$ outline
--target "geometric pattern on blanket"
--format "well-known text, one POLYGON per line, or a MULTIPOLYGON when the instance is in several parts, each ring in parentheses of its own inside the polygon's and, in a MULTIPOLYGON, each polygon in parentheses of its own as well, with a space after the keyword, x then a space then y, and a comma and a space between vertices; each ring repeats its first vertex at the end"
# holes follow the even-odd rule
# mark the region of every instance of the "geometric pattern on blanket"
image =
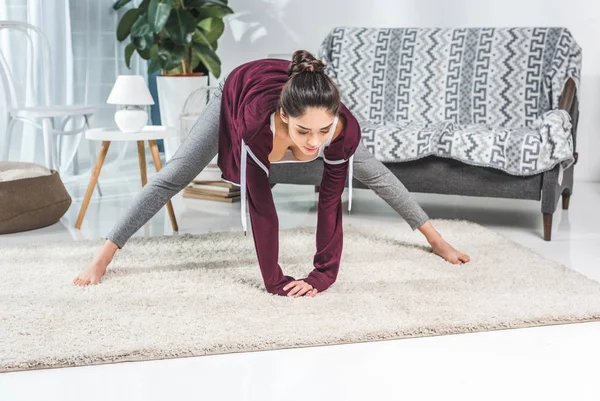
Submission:
POLYGON ((363 142, 380 161, 397 162, 413 160, 430 155, 453 158, 466 163, 500 169, 513 175, 531 175, 552 169, 558 163, 565 169, 573 163, 573 145, 569 114, 558 110, 559 98, 567 78, 572 78, 579 89, 581 66, 581 49, 567 29, 546 27, 522 28, 367 28, 343 27, 333 29, 323 41, 318 54, 326 65, 326 71, 340 89, 342 100, 357 118, 363 131, 363 142))
POLYGON ((552 169, 558 162, 566 170, 573 162, 573 148, 570 122, 568 113, 563 110, 554 110, 546 113, 529 127, 513 128, 502 128, 479 124, 462 125, 449 121, 427 125, 412 123, 362 123, 363 142, 379 161, 387 162, 409 161, 431 156, 450 158, 478 166, 493 167, 512 175, 525 176, 552 169))

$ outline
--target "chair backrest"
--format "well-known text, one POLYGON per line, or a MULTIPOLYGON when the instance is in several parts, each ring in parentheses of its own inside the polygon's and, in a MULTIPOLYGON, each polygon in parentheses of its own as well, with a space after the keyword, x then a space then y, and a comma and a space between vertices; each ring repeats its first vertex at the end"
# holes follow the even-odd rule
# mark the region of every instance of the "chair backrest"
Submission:
POLYGON ((474 123, 508 127, 528 126, 543 112, 557 107, 562 87, 568 78, 573 78, 578 85, 581 66, 581 50, 567 29, 546 27, 524 28, 378 28, 340 27, 332 30, 323 41, 318 55, 326 64, 327 71, 341 90, 343 103, 362 121, 411 122, 426 124, 448 121, 464 124, 474 123))
POLYGON ((198 118, 202 113, 202 112, 208 104, 216 95, 219 86, 208 86, 194 90, 186 99, 179 117, 179 123, 180 135, 182 139, 188 135, 192 127, 198 122, 198 118))
POLYGON ((0 77, 4 90, 8 107, 13 108, 21 106, 33 106, 41 103, 45 105, 51 105, 51 78, 52 74, 51 65, 52 67, 50 46, 47 38, 40 29, 30 24, 19 21, 0 20, 0 32, 5 31, 21 33, 26 38, 27 44, 26 73, 26 89, 25 96, 19 98, 19 93, 11 66, 3 51, 4 49, 0 45, 0 77), (43 89, 43 94, 40 99, 37 91, 38 87, 43 89), (41 71, 41 80, 38 82, 38 74, 36 74, 36 68, 41 71))

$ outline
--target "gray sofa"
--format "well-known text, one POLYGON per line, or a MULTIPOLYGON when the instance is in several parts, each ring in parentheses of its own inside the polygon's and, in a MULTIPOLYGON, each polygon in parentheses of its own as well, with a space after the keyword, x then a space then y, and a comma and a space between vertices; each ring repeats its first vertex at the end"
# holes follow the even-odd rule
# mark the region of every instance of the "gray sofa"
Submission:
MULTIPOLYGON (((577 92, 581 65, 581 50, 566 28, 531 28, 390 29, 384 28, 334 28, 323 42, 318 56, 327 63, 327 71, 341 90, 343 103, 358 117, 363 133, 363 143, 413 192, 537 200, 541 200, 544 240, 551 240, 552 218, 561 195, 563 208, 567 210, 573 189, 573 166, 577 162, 576 139, 578 116, 577 92)), ((323 168, 322 160, 300 165, 273 164, 270 177, 271 183, 292 183, 318 186, 323 168)), ((366 188, 354 178, 353 184, 358 188, 366 188)))

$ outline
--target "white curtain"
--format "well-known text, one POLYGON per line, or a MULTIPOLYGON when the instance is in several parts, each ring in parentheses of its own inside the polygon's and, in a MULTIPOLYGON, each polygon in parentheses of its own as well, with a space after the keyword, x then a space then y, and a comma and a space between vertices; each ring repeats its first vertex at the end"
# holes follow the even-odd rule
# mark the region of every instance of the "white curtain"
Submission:
MULTIPOLYGON (((98 110, 91 120, 91 126, 114 126, 114 106, 106 104, 106 100, 117 76, 121 74, 137 74, 146 76, 146 62, 137 56, 133 56, 131 71, 126 66, 124 60, 124 48, 127 43, 119 43, 116 38, 116 28, 120 17, 127 9, 122 9, 117 12, 111 8, 115 0, 0 0, 0 19, 17 20, 25 21, 40 28, 48 38, 51 47, 52 61, 52 99, 55 104, 86 104, 95 106, 98 110)), ((18 92, 25 94, 33 87, 38 94, 42 93, 37 81, 29 82, 24 71, 23 47, 26 42, 15 35, 1 34, 0 44, 15 76, 18 92)), ((44 160, 42 135, 26 127, 21 136, 18 132, 13 137, 9 159, 40 162, 44 160)), ((91 166, 96 155, 91 155, 85 138, 80 139, 67 137, 62 155, 69 155, 69 147, 80 146, 78 159, 81 166, 91 166)), ((6 110, 7 105, 0 99, 0 132, 4 134, 6 110)), ((115 143, 108 155, 122 157, 126 148, 122 145, 115 143)), ((131 6, 138 5, 142 0, 132 2, 131 6)), ((15 130, 23 129, 20 125, 15 130)))

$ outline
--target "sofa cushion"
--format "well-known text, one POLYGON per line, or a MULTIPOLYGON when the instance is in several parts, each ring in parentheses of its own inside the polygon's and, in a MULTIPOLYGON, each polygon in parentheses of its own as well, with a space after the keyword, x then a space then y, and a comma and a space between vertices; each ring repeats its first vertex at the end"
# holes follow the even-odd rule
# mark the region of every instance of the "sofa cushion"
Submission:
POLYGON ((450 121, 445 121, 433 124, 365 122, 361 124, 363 135, 363 142, 379 161, 386 162, 404 162, 432 156, 454 159, 472 165, 495 168, 510 174, 522 176, 537 174, 551 169, 559 163, 566 170, 573 162, 573 147, 569 114, 561 109, 547 112, 528 127, 514 128, 503 128, 480 124, 460 124, 450 121))
POLYGON ((57 172, 36 164, 30 163, 0 162, 0 234, 19 232, 40 228, 56 223, 67 211, 72 201, 57 172))

